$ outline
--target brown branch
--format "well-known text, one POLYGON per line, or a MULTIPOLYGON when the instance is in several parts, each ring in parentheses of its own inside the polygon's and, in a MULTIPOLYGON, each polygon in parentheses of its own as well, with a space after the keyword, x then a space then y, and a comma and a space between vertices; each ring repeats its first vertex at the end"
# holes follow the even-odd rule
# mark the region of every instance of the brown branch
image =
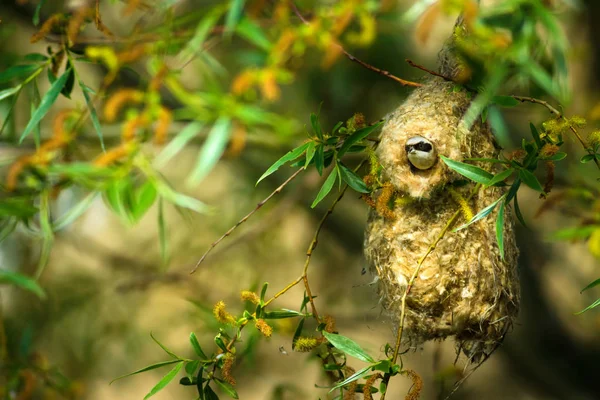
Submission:
POLYGON ((293 174, 283 183, 277 188, 268 196, 263 200, 257 204, 257 206, 240 220, 224 234, 218 239, 210 245, 209 249, 205 252, 195 266, 190 272, 190 275, 194 273, 212 250, 223 240, 227 237, 238 227, 245 222, 265 204, 273 197, 281 192, 286 185, 288 184, 301 173, 305 169, 300 168, 293 174))
MULTIPOLYGON (((421 87, 422 84, 415 82, 405 80, 394 75, 388 71, 380 69, 365 62, 359 59, 347 51, 345 49, 342 45, 338 43, 333 43, 349 60, 358 64, 365 68, 395 81, 403 86, 416 87, 421 87)), ((291 8, 299 19, 306 25, 310 25, 310 21, 305 18, 297 7, 294 1, 290 1, 291 8)))
POLYGON ((453 79, 436 72, 418 64, 409 59, 404 60, 411 66, 415 68, 419 69, 432 75, 435 76, 439 77, 447 81, 455 82, 453 79))

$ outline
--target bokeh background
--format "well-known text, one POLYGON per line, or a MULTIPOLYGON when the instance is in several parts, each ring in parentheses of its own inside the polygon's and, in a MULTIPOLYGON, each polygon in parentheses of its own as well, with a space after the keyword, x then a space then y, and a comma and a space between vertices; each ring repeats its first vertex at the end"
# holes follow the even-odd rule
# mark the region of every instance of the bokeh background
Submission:
MULTIPOLYGON (((264 198, 293 171, 286 167, 255 188, 255 182, 262 172, 302 137, 310 115, 321 105, 322 124, 329 127, 359 111, 374 122, 395 108, 410 91, 343 58, 328 69, 321 68, 317 54, 308 53, 293 83, 282 87, 282 97, 269 108, 300 122, 292 137, 256 136, 239 154, 226 156, 198 187, 185 186, 185 180, 196 159, 200 143, 191 144, 161 171, 174 185, 215 208, 213 214, 183 216, 167 208, 167 228, 171 260, 167 270, 161 266, 155 207, 137 226, 127 226, 98 198, 83 217, 57 234, 51 258, 40 282, 49 295, 45 302, 9 286, 0 289, 8 343, 24 357, 36 357, 71 381, 73 398, 92 399, 141 399, 166 371, 157 370, 108 384, 112 379, 167 357, 150 338, 150 331, 177 354, 193 356, 186 337, 194 330, 204 347, 211 349, 215 328, 210 308, 223 299, 231 311, 241 312, 240 292, 269 282, 272 293, 300 275, 308 245, 330 198, 314 210, 309 207, 323 180, 314 172, 304 174, 217 248, 194 276, 188 273, 202 253, 219 236, 264 198)), ((536 217, 544 201, 531 191, 522 188, 520 204, 529 227, 518 227, 522 305, 519 321, 497 353, 471 377, 455 395, 454 399, 600 399, 600 315, 596 310, 580 315, 573 314, 596 299, 598 292, 579 294, 580 289, 600 275, 599 264, 584 242, 561 242, 549 239, 554 231, 577 223, 582 215, 567 215, 557 206, 536 217)), ((384 344, 395 340, 390 323, 381 313, 371 276, 363 275, 362 237, 368 209, 355 193, 348 194, 325 225, 310 268, 310 277, 320 310, 335 317, 339 331, 362 344, 372 354, 381 356, 384 344)), ((324 399, 327 391, 316 386, 328 384, 316 358, 290 350, 294 324, 281 321, 270 340, 248 331, 243 343, 248 346, 234 370, 240 399, 324 399)), ((587 0, 574 7, 560 7, 562 25, 571 43, 569 58, 572 101, 563 109, 567 115, 584 115, 594 129, 594 109, 600 102, 600 2, 587 0)), ((440 18, 426 42, 416 40, 414 24, 405 24, 400 16, 414 2, 402 0, 378 21, 376 41, 367 49, 352 50, 359 58, 407 79, 420 80, 424 73, 405 64, 406 57, 433 69, 439 48, 452 29, 453 18, 440 18)), ((30 44, 29 38, 36 31, 31 22, 37 1, 0 0, 0 70, 22 54, 45 51, 46 43, 30 44)), ((423 399, 437 399, 461 372, 453 367, 454 343, 427 343, 424 348, 403 357, 404 364, 419 373, 424 381, 423 399)), ((559 165, 553 197, 579 183, 597 186, 598 170, 579 161, 583 151, 574 140, 567 141, 568 158, 559 165)), ((19 231, 2 242, 0 252, 2 268, 34 271, 41 244, 19 231)), ((509 150, 529 134, 529 121, 538 123, 549 117, 545 108, 525 105, 504 112, 509 134, 503 145, 509 150)), ((141 19, 159 21, 161 17, 142 10, 124 19, 122 12, 126 4, 114 1, 101 3, 104 23, 117 34, 127 35, 141 19)), ((237 58, 246 56, 246 43, 235 40, 214 47, 211 52, 227 68, 235 69, 237 58)), ((195 399, 195 390, 174 383, 154 397, 158 399, 195 399)), ((389 399, 403 398, 412 382, 399 376, 391 381, 389 399)), ((303 292, 299 287, 276 302, 283 308, 298 308, 303 292)), ((82 194, 68 191, 54 205, 63 210, 73 206, 82 194)), ((193 63, 183 71, 191 86, 203 85, 193 63)), ((70 3, 48 0, 42 11, 42 19, 70 3)), ((25 101, 16 108, 17 128, 27 122, 29 110, 25 101)), ((123 85, 136 86, 136 73, 125 71, 118 79, 123 85)), ((179 1, 181 10, 210 6, 211 2, 179 1)), ((92 67, 83 70, 87 82, 98 83, 102 76, 92 67)), ((21 149, 3 146, 5 157, 17 154, 21 149)), ((0 120, 7 110, 0 108, 0 120)))

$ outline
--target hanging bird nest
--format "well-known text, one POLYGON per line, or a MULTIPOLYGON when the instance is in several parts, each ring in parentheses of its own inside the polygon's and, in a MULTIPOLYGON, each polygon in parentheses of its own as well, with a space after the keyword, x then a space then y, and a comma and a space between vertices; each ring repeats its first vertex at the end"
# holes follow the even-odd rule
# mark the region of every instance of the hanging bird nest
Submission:
MULTIPOLYGON (((403 323, 405 344, 417 346, 428 340, 455 337, 459 348, 471 359, 476 361, 497 347, 516 318, 519 302, 519 288, 516 267, 518 255, 510 206, 506 208, 504 222, 504 258, 502 258, 496 239, 496 212, 456 232, 444 229, 457 211, 463 209, 463 215, 455 227, 465 222, 472 210, 478 212, 495 201, 506 192, 502 187, 481 188, 474 193, 475 184, 449 169, 437 154, 459 161, 469 158, 497 158, 498 154, 489 125, 478 120, 469 130, 461 121, 472 100, 470 93, 439 77, 432 77, 410 95, 404 103, 389 115, 383 127, 377 153, 382 169, 382 181, 393 186, 395 195, 389 203, 389 213, 371 210, 365 237, 364 251, 372 273, 376 274, 383 306, 398 326, 403 323), (422 263, 406 297, 405 320, 401 322, 402 300, 420 260, 440 237, 442 237, 422 263), (427 162, 415 168, 415 160, 426 159, 433 151, 436 155, 429 168, 427 162)), ((458 69, 449 44, 441 53, 441 74, 453 77, 458 69)), ((493 173, 491 164, 479 162, 474 164, 493 173)))

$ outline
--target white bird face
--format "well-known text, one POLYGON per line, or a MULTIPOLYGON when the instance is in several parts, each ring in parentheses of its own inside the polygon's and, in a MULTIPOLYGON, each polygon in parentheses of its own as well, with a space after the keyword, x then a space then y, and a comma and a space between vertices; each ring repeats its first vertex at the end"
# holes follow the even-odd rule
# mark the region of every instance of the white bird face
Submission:
POLYGON ((420 170, 426 170, 431 168, 437 162, 437 153, 434 146, 431 141, 421 136, 413 136, 406 141, 405 148, 408 159, 412 166, 420 170))

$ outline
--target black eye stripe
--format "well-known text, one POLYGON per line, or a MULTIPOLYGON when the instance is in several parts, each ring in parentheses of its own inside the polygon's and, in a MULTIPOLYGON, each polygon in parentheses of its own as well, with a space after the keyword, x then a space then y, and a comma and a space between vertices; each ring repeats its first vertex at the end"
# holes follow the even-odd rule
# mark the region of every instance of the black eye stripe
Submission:
POLYGON ((413 149, 425 152, 430 152, 432 149, 432 145, 429 143, 423 142, 419 142, 413 145, 406 145, 404 149, 408 152, 412 147, 413 149))

